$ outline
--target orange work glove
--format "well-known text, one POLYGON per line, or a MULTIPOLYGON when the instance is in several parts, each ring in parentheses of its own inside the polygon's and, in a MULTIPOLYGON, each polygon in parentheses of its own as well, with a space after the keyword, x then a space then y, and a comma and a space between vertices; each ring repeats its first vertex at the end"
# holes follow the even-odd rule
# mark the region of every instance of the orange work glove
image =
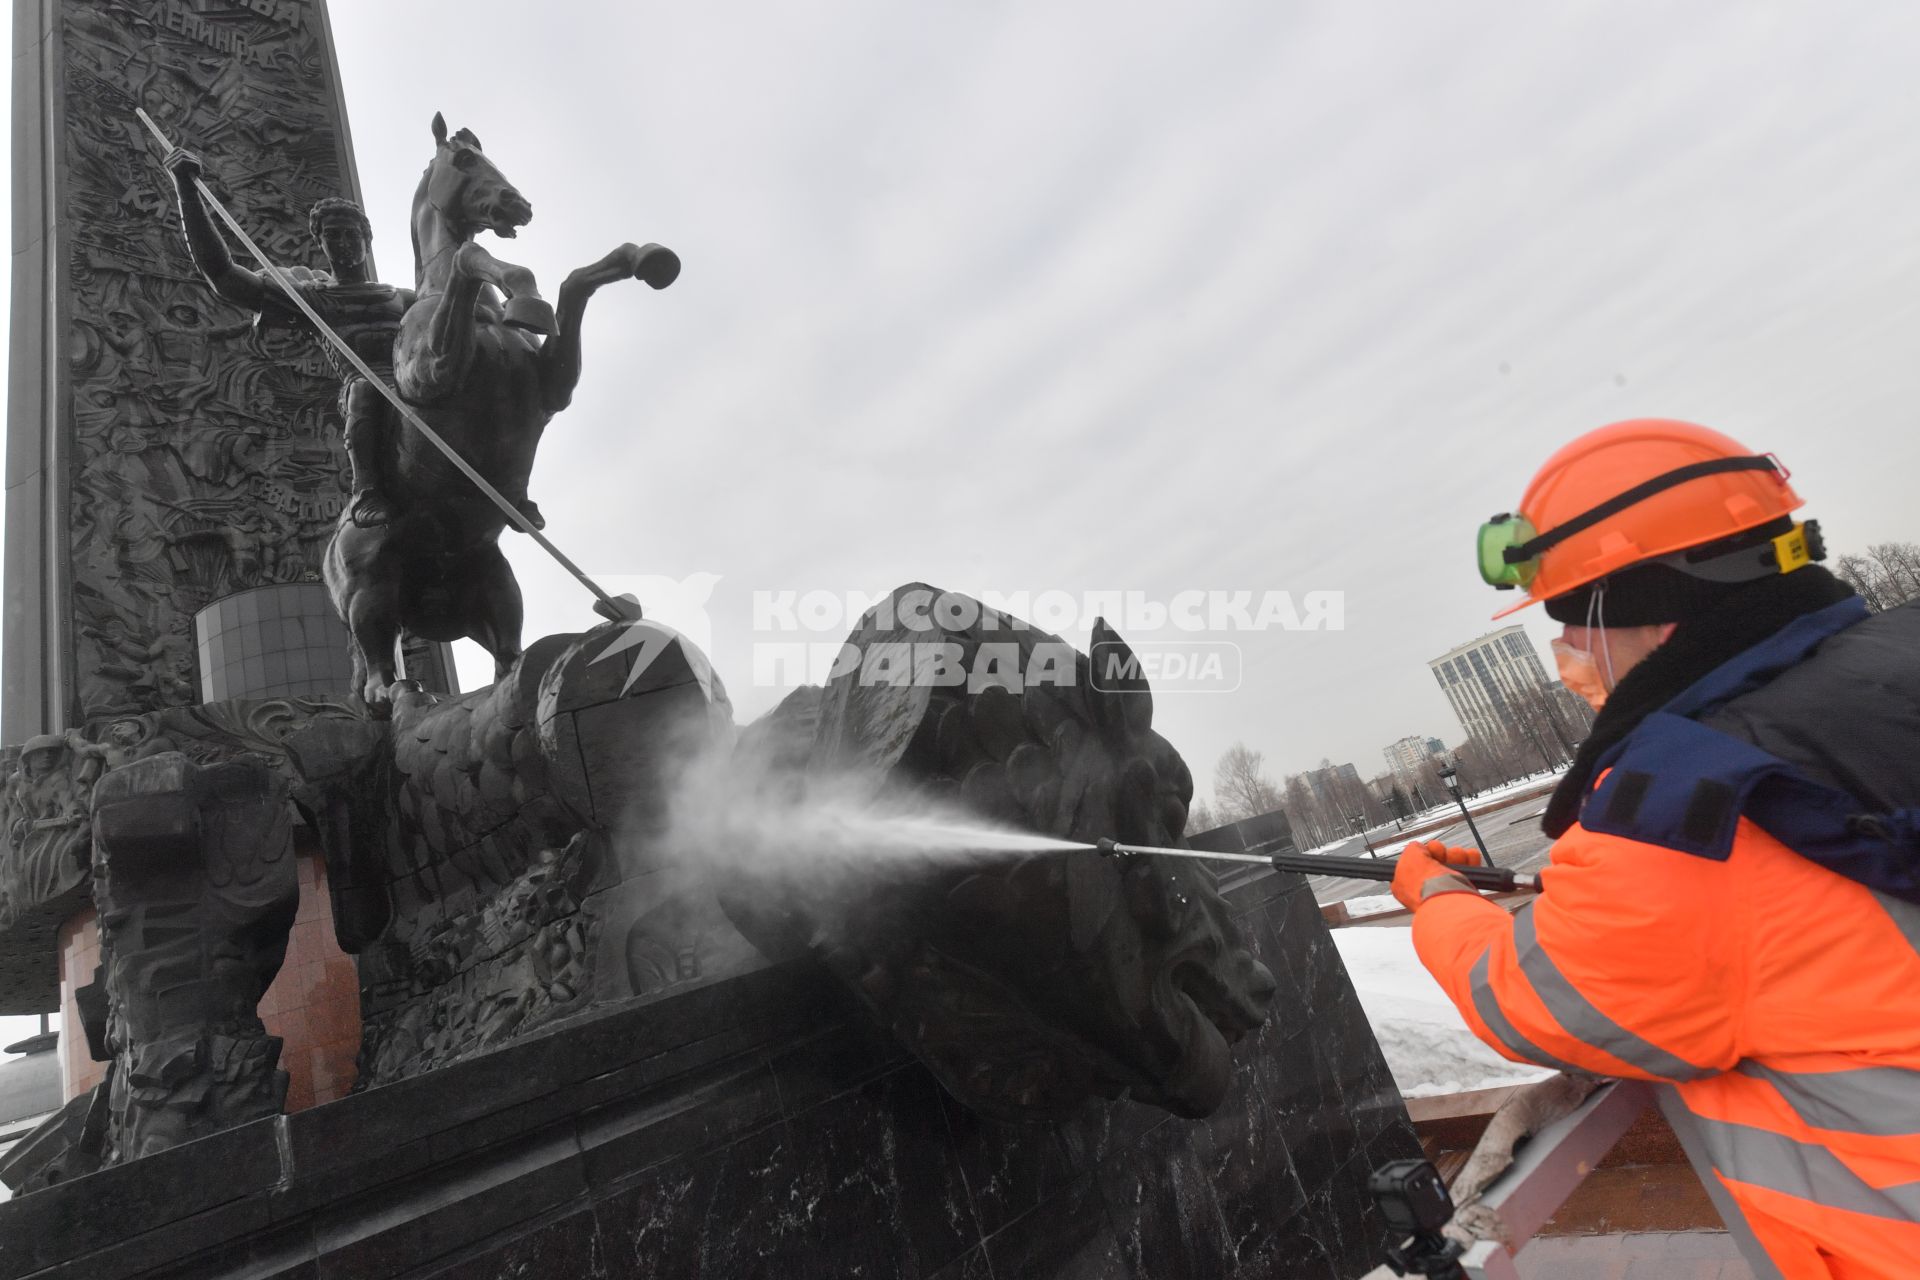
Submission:
POLYGON ((1391 889, 1393 896, 1409 910, 1416 909, 1421 902, 1438 894, 1450 892, 1478 892, 1468 881, 1451 870, 1453 866, 1478 865, 1481 860, 1477 850, 1447 846, 1439 841, 1409 843, 1399 857, 1391 889))

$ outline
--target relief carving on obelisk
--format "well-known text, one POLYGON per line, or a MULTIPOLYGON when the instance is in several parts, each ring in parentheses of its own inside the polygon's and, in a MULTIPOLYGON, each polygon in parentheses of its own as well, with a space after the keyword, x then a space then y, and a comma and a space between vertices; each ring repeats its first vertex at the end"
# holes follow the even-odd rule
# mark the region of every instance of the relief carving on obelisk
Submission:
POLYGON ((308 229, 308 210, 323 197, 352 196, 324 28, 304 2, 257 0, 201 8, 181 0, 63 5, 64 217, 70 423, 67 452, 74 696, 86 723, 194 701, 193 612, 216 598, 250 587, 317 577, 325 545, 347 496, 336 375, 310 336, 265 325, 216 297, 194 268, 182 236, 172 183, 134 109, 143 106, 164 129, 206 158, 208 181, 282 266, 321 268, 325 262, 308 229))

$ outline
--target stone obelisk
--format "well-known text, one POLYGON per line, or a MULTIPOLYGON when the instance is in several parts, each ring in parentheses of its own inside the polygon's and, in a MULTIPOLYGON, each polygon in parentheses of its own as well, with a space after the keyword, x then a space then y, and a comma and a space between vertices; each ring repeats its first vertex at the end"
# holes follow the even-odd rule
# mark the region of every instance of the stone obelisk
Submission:
MULTIPOLYGON (((16 0, 14 79, 14 271, 7 473, 4 656, 0 742, 80 727, 94 734, 116 718, 216 698, 346 691, 345 631, 331 616, 317 570, 347 492, 335 373, 310 335, 253 326, 249 316, 216 299, 195 271, 182 238, 171 184, 134 109, 143 106, 172 138, 205 158, 209 182, 282 266, 325 267, 307 218, 319 198, 359 195, 324 0, 16 0)), ((447 688, 445 653, 437 646, 410 655, 410 673, 432 688, 447 688)))

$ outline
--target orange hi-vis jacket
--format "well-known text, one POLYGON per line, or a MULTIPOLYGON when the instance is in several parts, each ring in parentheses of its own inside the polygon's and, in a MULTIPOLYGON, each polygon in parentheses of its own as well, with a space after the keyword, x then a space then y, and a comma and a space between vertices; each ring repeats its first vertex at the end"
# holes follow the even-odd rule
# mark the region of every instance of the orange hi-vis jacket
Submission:
MULTIPOLYGON (((1434 893, 1416 908, 1412 937, 1421 959, 1481 1038, 1510 1059, 1607 1076, 1659 1080, 1663 1109, 1736 1234, 1745 1226, 1780 1275, 1789 1278, 1920 1277, 1920 906, 1830 870, 1739 815, 1723 859, 1574 825, 1553 845, 1539 896, 1514 914, 1468 890, 1434 893)), ((1776 746, 1786 739, 1768 730, 1789 723, 1806 773, 1871 783, 1881 803, 1912 805, 1920 758, 1920 608, 1904 608, 1859 625, 1833 662, 1822 649, 1756 713, 1736 702, 1718 719, 1722 730, 1776 746), (1819 711, 1780 718, 1782 706, 1813 706, 1819 711), (1847 671, 1846 655, 1874 659, 1847 671)))

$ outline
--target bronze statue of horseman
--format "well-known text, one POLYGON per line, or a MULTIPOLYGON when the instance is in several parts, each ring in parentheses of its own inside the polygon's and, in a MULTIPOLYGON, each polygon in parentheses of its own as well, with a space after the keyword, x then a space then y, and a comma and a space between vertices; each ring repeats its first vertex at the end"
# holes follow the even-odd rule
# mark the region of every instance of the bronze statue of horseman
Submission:
MULTIPOLYGON (((400 632, 435 642, 472 637, 491 654, 499 677, 521 656, 521 591, 497 540, 509 522, 533 531, 544 524, 526 492, 537 448, 546 424, 569 403, 581 371, 581 326, 587 302, 601 286, 633 277, 661 290, 678 278, 680 259, 663 246, 625 244, 565 278, 555 307, 543 298, 529 269, 499 260, 473 239, 482 230, 510 239, 532 219, 532 205, 483 152, 479 139, 467 128, 451 132, 438 114, 431 123, 436 151, 417 188, 411 213, 416 289, 372 320, 358 314, 354 348, 390 357, 394 389, 414 413, 505 500, 497 503, 415 426, 395 422, 374 459, 356 458, 356 485, 378 493, 377 505, 357 498, 343 511, 325 557, 324 576, 336 608, 352 632, 355 690, 378 715, 390 707, 400 632)), ((193 185, 199 163, 178 150, 170 156, 189 237, 203 273, 223 296, 257 310, 292 310, 265 277, 233 265, 193 185)), ((289 281, 323 324, 368 285, 308 275, 289 281)), ((350 406, 380 393, 366 385, 350 388, 350 406)))

